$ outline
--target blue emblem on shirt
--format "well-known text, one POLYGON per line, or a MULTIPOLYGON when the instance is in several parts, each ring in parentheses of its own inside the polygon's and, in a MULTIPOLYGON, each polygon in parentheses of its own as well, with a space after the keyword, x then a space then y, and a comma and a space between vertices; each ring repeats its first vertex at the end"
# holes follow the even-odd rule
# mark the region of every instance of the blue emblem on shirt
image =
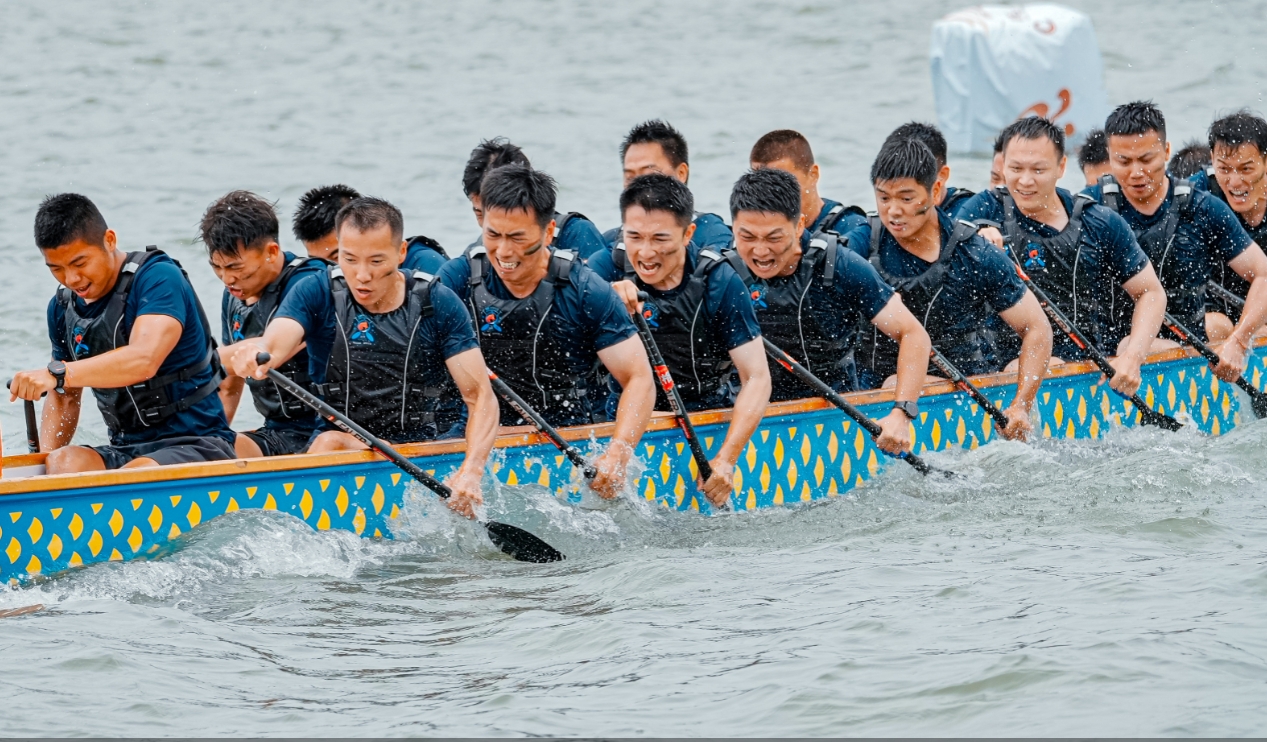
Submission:
POLYGON ((659 308, 653 303, 648 301, 643 304, 642 314, 650 328, 659 328, 658 320, 660 313, 659 308))
POLYGON ((74 346, 73 353, 76 357, 86 355, 90 353, 90 347, 84 342, 86 333, 84 329, 80 327, 75 327, 73 331, 74 346))
POLYGON ((501 320, 501 311, 499 307, 493 306, 489 306, 484 309, 482 313, 482 323, 480 327, 481 332, 501 333, 503 330, 500 324, 501 320))
POLYGON ((763 309, 768 308, 765 298, 767 288, 764 284, 750 289, 750 296, 754 309, 763 309))
POLYGON ((358 314, 354 320, 353 330, 350 336, 350 341, 362 344, 373 344, 375 341, 373 322, 366 314, 358 314))
POLYGON ((234 342, 244 341, 245 337, 242 331, 243 322, 240 315, 234 314, 231 325, 231 337, 234 342))

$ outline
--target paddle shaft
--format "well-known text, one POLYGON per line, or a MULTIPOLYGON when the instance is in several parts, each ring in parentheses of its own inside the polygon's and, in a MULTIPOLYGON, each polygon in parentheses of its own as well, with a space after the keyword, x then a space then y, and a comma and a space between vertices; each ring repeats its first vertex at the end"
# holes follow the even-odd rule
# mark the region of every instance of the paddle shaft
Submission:
MULTIPOLYGON (((1196 350, 1212 367, 1221 364, 1221 359, 1210 347, 1170 314, 1166 312, 1165 319, 1165 324, 1181 341, 1196 350)), ((1234 383, 1250 397, 1252 409, 1257 418, 1267 417, 1267 395, 1257 389, 1242 375, 1238 375, 1234 383)))
POLYGON ((24 400, 25 423, 28 442, 28 449, 30 453, 40 453, 40 448, 39 425, 37 419, 34 402, 30 400, 24 400))
POLYGON ((1237 307, 1243 309, 1245 304, 1245 300, 1215 281, 1208 281, 1208 287, 1220 296, 1233 304, 1237 307))
POLYGON ((1008 427, 1009 421, 1000 409, 973 384, 946 358, 933 346, 931 353, 931 359, 934 365, 943 373, 958 387, 968 395, 991 416, 997 426, 1004 428, 1008 427))
POLYGON ((597 473, 595 467, 573 446, 563 439, 557 430, 552 426, 499 377, 489 369, 489 376, 493 389, 523 418, 532 422, 568 459, 573 465, 581 470, 586 479, 593 479, 597 473))
MULTIPOLYGON (((695 460, 702 480, 707 481, 712 475, 711 466, 688 415, 683 402, 646 321, 641 311, 632 312, 634 321, 652 364, 653 371, 661 388, 667 397, 678 424, 687 440, 688 445, 695 460)), ((644 301, 648 298, 646 294, 639 292, 639 300, 644 301)))
MULTIPOLYGON (((845 400, 833 389, 777 346, 763 336, 763 341, 767 354, 787 370, 816 391, 825 399, 838 408, 865 430, 875 440, 883 433, 880 425, 866 416, 859 410, 845 400)), ((934 468, 912 453, 902 453, 899 457, 925 476, 931 472, 938 472, 948 475, 952 473, 934 468)))
MULTIPOLYGON (((1071 322, 1068 318, 1032 280, 1023 270, 1020 265, 1015 265, 1018 275, 1026 286, 1034 295, 1052 322, 1085 352, 1107 378, 1113 378, 1116 372, 1103 353, 1090 342, 1078 327, 1071 322)), ((1129 400, 1139 412, 1143 423, 1160 427, 1174 432, 1183 426, 1171 416, 1151 409, 1137 392, 1131 395, 1121 395, 1129 400)))
MULTIPOLYGON (((389 444, 370 433, 301 386, 274 369, 268 369, 268 378, 313 409, 322 417, 382 455, 443 499, 448 499, 452 493, 450 488, 394 450, 389 444)), ((564 556, 551 546, 531 533, 510 525, 493 521, 477 520, 485 528, 494 544, 513 558, 523 561, 540 563, 563 560, 564 556)), ((271 358, 268 353, 259 353, 256 358, 257 364, 265 367, 271 358)))

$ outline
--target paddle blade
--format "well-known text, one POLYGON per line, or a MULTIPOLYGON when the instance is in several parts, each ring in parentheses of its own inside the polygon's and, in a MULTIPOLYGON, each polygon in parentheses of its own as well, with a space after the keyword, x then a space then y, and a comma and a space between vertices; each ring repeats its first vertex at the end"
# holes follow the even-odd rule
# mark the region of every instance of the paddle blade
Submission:
POLYGON ((535 563, 544 563, 560 561, 565 558, 563 554, 536 536, 524 530, 511 525, 498 522, 489 521, 484 523, 491 541, 506 554, 519 561, 535 563))
POLYGON ((1261 419, 1267 416, 1267 395, 1260 393, 1251 396, 1252 410, 1257 418, 1261 419))

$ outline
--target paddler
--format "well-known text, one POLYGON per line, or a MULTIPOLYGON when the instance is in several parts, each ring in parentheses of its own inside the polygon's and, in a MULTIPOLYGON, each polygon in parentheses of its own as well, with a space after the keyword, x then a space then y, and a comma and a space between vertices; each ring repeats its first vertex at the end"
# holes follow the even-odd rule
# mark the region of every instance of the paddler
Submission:
MULTIPOLYGON (((1004 412, 1010 423, 999 433, 1010 439, 1025 439, 1033 429, 1029 416, 1051 354, 1052 330, 1038 301, 1025 287, 1008 257, 978 235, 976 225, 952 219, 933 206, 941 200, 937 161, 926 145, 915 139, 892 141, 881 149, 870 171, 879 213, 869 217, 869 224, 850 235, 851 245, 863 251, 881 277, 901 294, 903 301, 923 323, 934 346, 966 376, 1001 371, 1007 359, 1000 358, 987 322, 995 313, 1022 338, 1015 399, 1004 412)), ((889 340, 875 332, 860 354, 859 364, 879 379, 893 372, 896 351, 889 340)))
MULTIPOLYGON (((556 183, 548 176, 524 164, 512 164, 489 171, 479 189, 483 215, 483 240, 440 270, 440 279, 468 305, 488 365, 552 426, 589 424, 597 420, 587 389, 597 381, 595 369, 600 361, 623 389, 609 446, 593 463, 599 472, 590 485, 603 497, 615 497, 624 486, 626 466, 648 423, 655 399, 655 388, 646 354, 627 311, 615 291, 568 250, 554 248, 556 183)), ((511 410, 505 407, 501 421, 508 426, 526 424, 511 410)))
MULTIPOLYGON (((257 353, 266 352, 272 356, 267 368, 281 368, 306 344, 311 382, 327 402, 378 437, 397 443, 431 440, 443 436, 455 421, 437 418, 441 391, 450 376, 467 405, 466 452, 460 468, 446 481, 453 490, 448 506, 468 516, 481 501, 481 478, 496 435, 498 408, 482 356, 464 307, 453 293, 425 273, 400 270, 406 252, 401 211, 384 200, 365 196, 348 203, 337 215, 338 265, 298 279, 283 298, 262 337, 244 340, 237 345, 232 360, 233 372, 244 378, 264 379, 267 371, 256 364, 257 353)), ((360 440, 327 424, 308 448, 311 453, 366 449, 360 440)))
MULTIPOLYGON (((809 248, 802 248, 801 234, 805 229, 802 190, 795 177, 777 168, 764 168, 742 175, 732 189, 730 205, 735 234, 735 248, 725 256, 744 280, 763 336, 799 361, 824 382, 842 393, 868 387, 857 380, 853 354, 860 326, 867 321, 898 344, 894 408, 879 422, 883 433, 876 441, 881 449, 894 454, 911 450, 910 421, 918 416, 918 401, 929 359, 929 336, 895 293, 865 260, 839 244, 831 231, 810 242, 809 248)), ((772 398, 777 401, 817 396, 811 388, 771 362, 772 398)))
POLYGON ((1095 186, 1101 177, 1111 172, 1108 160, 1107 137, 1102 129, 1093 129, 1087 135, 1082 145, 1078 151, 1078 163, 1087 187, 1095 186))
MULTIPOLYGON (((239 343, 259 337, 292 288, 305 276, 326 271, 327 262, 319 258, 301 257, 281 249, 279 242, 279 223, 272 204, 252 192, 232 191, 208 206, 200 224, 201 238, 208 251, 211 268, 225 285, 221 307, 221 358, 227 368, 239 343)), ((280 390, 272 381, 228 375, 219 388, 228 421, 232 423, 245 386, 250 386, 254 405, 265 421, 262 428, 237 433, 235 447, 239 458, 304 453, 320 421, 311 409, 293 396, 280 390)), ((310 386, 308 352, 302 348, 278 370, 301 385, 310 386)))
POLYGON ((336 215, 346 204, 360 197, 359 192, 349 186, 340 184, 312 188, 301 197, 293 217, 292 226, 294 235, 304 246, 309 256, 336 262, 338 243, 334 228, 336 215))
MULTIPOLYGON (((1267 240, 1267 124, 1267 120, 1244 110, 1216 120, 1209 129, 1209 145, 1212 151, 1213 165, 1205 171, 1194 174, 1191 179, 1195 188, 1208 190, 1210 194, 1226 203, 1236 215, 1241 225, 1260 248, 1267 240)), ((1241 306, 1214 292, 1209 292, 1206 305, 1206 320, 1212 342, 1226 337, 1241 316, 1241 306)), ((1215 282, 1242 299, 1248 294, 1249 284, 1221 262, 1212 267, 1215 282)))
POLYGON ((799 183, 801 194, 801 213, 807 215, 807 224, 801 235, 801 250, 808 250, 813 239, 826 239, 825 232, 833 232, 839 236, 847 235, 850 231, 866 222, 865 211, 857 206, 846 206, 840 202, 820 197, 818 187, 821 171, 806 137, 794 130, 775 130, 764 135, 754 144, 749 157, 751 169, 774 168, 791 174, 799 183))
POLYGON ((44 400, 40 437, 48 474, 140 467, 234 459, 234 437, 217 392, 223 373, 207 317, 181 266, 156 247, 125 253, 95 205, 83 195, 66 193, 45 198, 35 217, 35 242, 60 288, 48 305, 48 327, 53 359, 46 368, 18 372, 11 383, 11 399, 44 400), (78 426, 83 388, 91 388, 108 429, 110 445, 69 446, 78 426))
MULTIPOLYGON (((1155 343, 1174 344, 1155 340, 1165 311, 1165 294, 1152 266, 1124 219, 1082 194, 1076 196, 1056 185, 1066 170, 1065 135, 1061 128, 1044 118, 1026 117, 1013 122, 1002 131, 1005 185, 981 193, 965 204, 959 214, 965 221, 989 221, 1001 227, 981 231, 982 235, 997 241, 1087 338, 1107 355, 1117 355, 1109 361, 1117 372, 1108 384, 1125 395, 1135 394, 1141 383, 1140 367, 1155 343), (1126 300, 1117 290, 1120 285, 1134 304, 1131 324, 1116 330, 1110 323, 1112 301, 1126 300), (1123 331, 1130 332, 1120 349, 1123 331)), ((1054 337, 1053 362, 1080 360, 1088 355, 1062 332, 1054 337)))
MULTIPOLYGON (((481 192, 483 180, 490 171, 510 164, 519 164, 530 167, 530 162, 523 150, 502 137, 497 137, 491 140, 483 140, 471 153, 463 173, 463 190, 471 204, 477 224, 482 228, 484 209, 482 205, 481 192)), ((571 252, 584 260, 594 253, 607 247, 607 243, 595 225, 585 216, 576 212, 552 214, 556 224, 554 246, 571 252)), ((482 233, 469 247, 482 244, 482 233)))
POLYGON ((951 172, 948 162, 948 147, 945 137, 936 126, 927 123, 911 121, 898 127, 886 138, 885 143, 900 139, 913 138, 923 142, 934 155, 938 168, 938 181, 944 194, 936 206, 952 218, 958 218, 961 206, 974 196, 975 192, 965 188, 950 186, 948 183, 951 172))
POLYGON ((1212 165, 1212 153, 1210 147, 1197 140, 1190 140, 1174 154, 1167 167, 1167 172, 1169 176, 1180 179, 1188 179, 1200 173, 1205 173, 1212 165))
MULTIPOLYGON (((1150 102, 1133 102, 1117 107, 1105 123, 1112 174, 1084 192, 1123 216, 1147 256, 1158 266, 1159 278, 1167 293, 1167 312, 1204 340, 1208 335, 1205 320, 1207 282, 1216 276, 1212 268, 1222 263, 1250 284, 1242 316, 1221 345, 1215 373, 1225 381, 1233 381, 1245 370, 1251 339, 1267 317, 1267 258, 1226 203, 1204 191, 1194 189, 1188 181, 1169 177, 1165 170, 1170 151, 1162 112, 1150 102)), ((1126 323, 1121 311, 1115 322, 1126 323)))
MULTIPOLYGON (((624 189, 628 187, 635 178, 652 173, 668 175, 685 184, 689 184, 690 171, 688 146, 685 137, 669 123, 656 119, 637 124, 629 131, 620 148, 624 189)), ((720 216, 710 213, 695 213, 693 220, 695 230, 692 239, 695 246, 723 250, 731 243, 731 232, 720 216)), ((622 227, 616 227, 602 234, 608 247, 614 247, 620 240, 622 227)))
MULTIPOLYGON (((734 490, 734 467, 764 415, 770 395, 771 379, 759 326, 744 284, 718 251, 691 243, 695 230, 693 197, 686 185, 672 176, 655 173, 636 177, 620 195, 623 238, 612 252, 596 253, 587 266, 602 278, 610 281, 630 313, 642 312, 688 411, 733 407, 732 417, 718 454, 710 461, 712 476, 703 483, 703 491, 713 505, 722 506, 734 490), (737 372, 740 389, 734 394, 730 382, 732 372, 737 372), (640 290, 651 297, 644 303, 638 300, 640 290)), ((662 391, 657 393, 656 410, 671 411, 669 401, 662 391)), ((615 389, 609 403, 616 403, 621 391, 615 389)))

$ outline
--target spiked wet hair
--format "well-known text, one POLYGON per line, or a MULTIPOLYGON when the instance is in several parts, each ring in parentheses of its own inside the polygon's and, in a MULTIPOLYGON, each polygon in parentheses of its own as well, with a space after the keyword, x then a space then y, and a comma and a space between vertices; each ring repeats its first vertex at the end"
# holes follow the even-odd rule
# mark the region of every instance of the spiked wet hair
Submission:
POLYGON ((1221 146, 1233 150, 1243 144, 1252 144, 1258 149, 1260 156, 1267 156, 1267 120, 1246 110, 1242 110, 1216 120, 1210 127, 1208 141, 1211 151, 1221 146))
POLYGON ((1063 130, 1046 118, 1034 116, 1027 116, 1013 122, 1003 129, 999 136, 1003 152, 1013 139, 1026 139, 1031 140, 1044 138, 1050 141, 1055 148, 1058 160, 1065 156, 1065 136, 1063 130))
POLYGON ((360 197, 359 192, 348 186, 340 184, 312 188, 301 197, 292 222, 294 236, 299 240, 306 243, 319 241, 334 231, 336 215, 348 203, 360 197))
POLYGON ((1109 158, 1107 147, 1107 136, 1102 129, 1093 129, 1088 134, 1078 153, 1078 160, 1080 168, 1102 164, 1108 162, 1109 158))
POLYGON ((1178 178, 1186 178, 1203 171, 1211 164, 1211 149, 1199 140, 1188 140, 1172 157, 1167 169, 1171 175, 1178 178))
POLYGON ((629 148, 635 144, 656 143, 660 145, 671 166, 675 168, 682 164, 689 164, 687 143, 683 135, 672 126, 663 120, 656 119, 641 123, 633 127, 622 142, 620 150, 622 163, 629 148))
POLYGON ((510 211, 522 210, 531 213, 543 229, 554 219, 557 187, 556 182, 548 174, 533 169, 525 163, 508 165, 489 171, 485 177, 480 190, 481 204, 486 214, 491 209, 510 211))
POLYGON ((200 237, 210 254, 237 256, 242 249, 263 247, 267 240, 278 241, 279 224, 273 204, 254 193, 236 189, 211 204, 204 214, 200 223, 200 237))
POLYGON ((931 150, 921 141, 912 138, 891 141, 883 146, 872 166, 870 176, 873 185, 908 178, 912 179, 925 188, 931 190, 937 178, 939 170, 936 159, 931 150))
POLYGON ((647 211, 659 210, 671 213, 680 227, 685 228, 691 223, 694 213, 693 197, 688 187, 673 177, 657 173, 652 173, 635 178, 621 194, 619 202, 622 218, 629 207, 637 205, 647 211))
POLYGON ((1158 107, 1151 101, 1136 101, 1118 106, 1107 118, 1104 127, 1107 137, 1120 136, 1139 136, 1155 131, 1162 141, 1166 141, 1166 128, 1164 116, 1158 107))
MULTIPOLYGON (((897 128, 886 138, 885 143, 900 139, 907 139, 914 138, 924 143, 934 155, 939 169, 947 164, 948 147, 945 137, 935 125, 921 122, 909 122, 897 128)), ((996 152, 1001 150, 996 148, 996 152)))
POLYGON ((340 209, 335 219, 335 233, 340 233, 346 224, 362 233, 379 228, 385 225, 390 228, 393 242, 403 241, 403 216, 399 209, 386 200, 373 197, 360 197, 350 202, 340 209))
POLYGON ((514 164, 531 165, 521 148, 511 143, 505 137, 496 137, 488 140, 484 140, 471 152, 463 173, 463 187, 466 197, 480 196, 483 180, 489 171, 508 165, 514 164))
POLYGON ((750 163, 757 165, 766 165, 787 158, 799 171, 808 172, 815 162, 812 149, 806 137, 794 130, 783 129, 769 132, 757 140, 750 153, 750 163))
POLYGON ((793 175, 781 170, 770 168, 764 168, 748 171, 737 180, 733 187, 730 202, 732 220, 741 212, 753 212, 780 214, 797 223, 801 215, 801 195, 799 183, 793 175))
POLYGON ((64 193, 45 197, 39 206, 34 223, 34 236, 36 244, 41 250, 53 249, 78 240, 104 247, 104 237, 108 227, 99 210, 87 197, 73 193, 64 193))

